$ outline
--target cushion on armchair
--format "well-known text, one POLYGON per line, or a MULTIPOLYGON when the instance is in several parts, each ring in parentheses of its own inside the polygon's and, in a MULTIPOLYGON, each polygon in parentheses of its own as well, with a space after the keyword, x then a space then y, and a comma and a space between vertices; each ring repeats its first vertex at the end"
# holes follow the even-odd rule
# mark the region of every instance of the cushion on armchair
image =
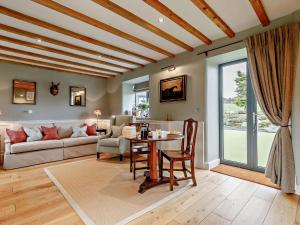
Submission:
POLYGON ((115 138, 116 138, 122 135, 122 131, 125 125, 125 124, 120 125, 122 126, 111 126, 112 136, 110 137, 115 138))
POLYGON ((107 138, 99 140, 99 144, 100 146, 111 147, 118 147, 119 145, 119 138, 107 138))

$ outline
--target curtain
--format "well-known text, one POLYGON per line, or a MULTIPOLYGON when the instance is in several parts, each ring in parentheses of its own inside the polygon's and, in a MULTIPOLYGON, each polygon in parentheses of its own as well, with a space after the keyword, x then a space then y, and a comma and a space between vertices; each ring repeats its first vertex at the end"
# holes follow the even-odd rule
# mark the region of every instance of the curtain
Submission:
POLYGON ((292 103, 294 80, 296 69, 299 40, 299 24, 288 24, 270 31, 252 36, 245 40, 249 63, 252 84, 256 98, 262 110, 271 122, 279 127, 274 139, 270 152, 265 173, 266 177, 270 178, 272 182, 280 186, 281 190, 286 193, 294 193, 295 189, 295 167, 289 121, 292 109, 292 103))

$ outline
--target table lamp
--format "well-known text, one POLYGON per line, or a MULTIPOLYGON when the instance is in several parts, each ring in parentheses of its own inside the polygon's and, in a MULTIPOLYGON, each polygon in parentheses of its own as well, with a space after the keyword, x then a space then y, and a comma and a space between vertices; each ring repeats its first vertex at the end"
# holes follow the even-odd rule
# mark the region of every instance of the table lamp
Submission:
POLYGON ((101 110, 100 109, 96 109, 95 111, 94 109, 94 115, 96 115, 97 121, 96 126, 98 130, 98 119, 101 114, 101 110))

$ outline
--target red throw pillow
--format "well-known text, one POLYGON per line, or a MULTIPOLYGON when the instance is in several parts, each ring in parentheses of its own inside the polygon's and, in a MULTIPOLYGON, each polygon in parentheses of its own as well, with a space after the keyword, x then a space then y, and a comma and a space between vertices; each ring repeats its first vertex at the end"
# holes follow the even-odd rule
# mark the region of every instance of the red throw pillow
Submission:
POLYGON ((59 139, 58 130, 56 127, 57 126, 52 127, 48 128, 50 127, 46 127, 42 126, 41 128, 44 135, 43 140, 57 140, 59 139))
POLYGON ((87 131, 86 132, 88 136, 96 136, 97 135, 96 130, 96 124, 90 125, 90 126, 86 124, 83 125, 86 126, 87 126, 87 131))
POLYGON ((11 144, 19 143, 22 142, 26 142, 27 137, 25 132, 23 128, 21 128, 18 130, 17 131, 11 130, 7 128, 6 131, 6 132, 10 139, 11 144))

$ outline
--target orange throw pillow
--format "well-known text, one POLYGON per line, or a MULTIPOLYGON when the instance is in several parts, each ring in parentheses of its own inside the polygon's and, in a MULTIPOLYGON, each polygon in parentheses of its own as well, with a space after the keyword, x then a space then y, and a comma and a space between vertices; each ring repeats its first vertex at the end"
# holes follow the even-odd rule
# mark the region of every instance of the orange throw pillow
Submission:
POLYGON ((46 127, 42 126, 41 128, 44 135, 43 140, 57 140, 59 139, 58 130, 56 127, 57 126, 52 127, 48 128, 50 127, 46 127))
POLYGON ((97 135, 96 130, 96 124, 90 125, 90 126, 86 124, 83 125, 86 126, 87 126, 87 131, 86 132, 88 136, 96 136, 97 135))
POLYGON ((19 143, 22 142, 26 142, 27 137, 25 132, 23 128, 21 128, 18 130, 17 131, 11 130, 7 128, 6 131, 6 132, 10 139, 11 144, 19 143))

